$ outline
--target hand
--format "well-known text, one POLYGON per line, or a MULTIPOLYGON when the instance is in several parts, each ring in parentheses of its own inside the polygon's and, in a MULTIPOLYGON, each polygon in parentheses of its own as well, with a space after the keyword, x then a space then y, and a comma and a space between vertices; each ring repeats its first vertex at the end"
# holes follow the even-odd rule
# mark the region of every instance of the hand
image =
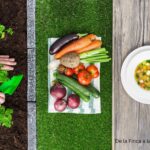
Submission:
POLYGON ((14 58, 10 58, 9 55, 0 55, 0 64, 4 66, 0 68, 2 70, 8 70, 6 71, 14 70, 14 66, 18 63, 16 63, 14 58))
POLYGON ((5 101, 5 95, 4 94, 0 92, 0 105, 4 103, 5 101))

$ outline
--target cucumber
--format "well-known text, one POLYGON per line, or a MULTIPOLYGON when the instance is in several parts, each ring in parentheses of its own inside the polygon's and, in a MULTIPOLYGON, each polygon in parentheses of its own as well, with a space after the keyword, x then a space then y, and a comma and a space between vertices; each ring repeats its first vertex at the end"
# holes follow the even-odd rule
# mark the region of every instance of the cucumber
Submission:
MULTIPOLYGON (((100 92, 94 87, 93 86, 91 83, 89 86, 83 86, 86 88, 90 91, 90 95, 94 97, 95 98, 101 97, 100 96, 100 92)), ((72 77, 76 80, 77 80, 77 77, 75 76, 72 77)))
POLYGON ((91 91, 91 97, 92 95, 95 99, 96 98, 100 97, 100 93, 96 88, 91 85, 90 84, 87 88, 91 91))
POLYGON ((82 93, 84 93, 84 95, 89 96, 91 95, 91 93, 87 88, 82 85, 79 84, 78 81, 77 81, 74 79, 61 74, 57 72, 54 74, 56 78, 57 79, 63 82, 67 83, 82 93))
POLYGON ((85 95, 76 89, 72 86, 66 82, 62 81, 59 80, 59 82, 71 90, 80 97, 83 101, 88 102, 90 101, 90 97, 85 95))

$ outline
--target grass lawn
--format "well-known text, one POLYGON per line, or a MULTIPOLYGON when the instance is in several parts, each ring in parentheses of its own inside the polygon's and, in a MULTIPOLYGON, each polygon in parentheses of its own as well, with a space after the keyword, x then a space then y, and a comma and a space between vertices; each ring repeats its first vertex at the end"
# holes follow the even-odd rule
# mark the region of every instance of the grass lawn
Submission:
POLYGON ((48 109, 47 76, 47 39, 50 37, 59 37, 68 33, 74 32, 79 33, 94 33, 102 37, 104 44, 103 44, 109 51, 111 56, 112 42, 112 0, 37 0, 36 17, 36 27, 37 49, 37 124, 38 150, 111 150, 111 142, 112 118, 111 108, 112 102, 111 98, 112 88, 111 90, 112 85, 111 78, 112 80, 111 63, 112 62, 102 65, 101 74, 101 92, 102 110, 102 114, 98 115, 87 115, 65 114, 48 114, 48 109))

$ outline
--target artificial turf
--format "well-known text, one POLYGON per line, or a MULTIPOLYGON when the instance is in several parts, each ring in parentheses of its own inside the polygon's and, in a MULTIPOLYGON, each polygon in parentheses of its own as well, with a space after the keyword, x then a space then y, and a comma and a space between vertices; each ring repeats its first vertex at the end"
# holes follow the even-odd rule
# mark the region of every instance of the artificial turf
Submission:
POLYGON ((112 42, 112 0, 37 0, 36 5, 36 28, 37 50, 37 128, 38 150, 111 150, 111 145, 112 115, 111 111, 112 99, 112 83, 111 79, 112 75, 111 68, 112 62, 108 63, 102 64, 101 71, 101 90, 102 112, 100 115, 59 114, 48 114, 47 72, 47 39, 50 37, 60 37, 65 34, 73 32, 78 33, 94 33, 97 35, 102 37, 103 41, 103 46, 107 48, 111 56, 112 42))

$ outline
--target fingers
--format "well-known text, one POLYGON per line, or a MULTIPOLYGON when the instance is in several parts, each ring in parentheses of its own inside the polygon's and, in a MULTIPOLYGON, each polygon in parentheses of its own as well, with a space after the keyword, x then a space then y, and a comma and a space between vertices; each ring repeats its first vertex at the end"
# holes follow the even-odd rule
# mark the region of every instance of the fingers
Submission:
POLYGON ((5 60, 7 59, 0 59, 0 64, 4 65, 15 66, 17 63, 13 60, 15 59, 10 60, 12 59, 5 60))
POLYGON ((14 58, 10 58, 9 55, 0 55, 0 64, 3 65, 0 69, 3 70, 5 70, 9 71, 14 70, 14 66, 17 64, 14 58))
POLYGON ((14 70, 14 68, 10 66, 6 65, 5 65, 0 69, 10 71, 14 70))
POLYGON ((9 55, 0 55, 0 58, 9 58, 9 55))
POLYGON ((0 104, 3 104, 5 101, 5 95, 4 94, 0 92, 0 104))
POLYGON ((17 63, 12 61, 4 60, 0 60, 0 64, 5 65, 15 66, 17 63))
POLYGON ((15 59, 13 58, 0 58, 0 60, 11 61, 13 61, 14 63, 15 59))

